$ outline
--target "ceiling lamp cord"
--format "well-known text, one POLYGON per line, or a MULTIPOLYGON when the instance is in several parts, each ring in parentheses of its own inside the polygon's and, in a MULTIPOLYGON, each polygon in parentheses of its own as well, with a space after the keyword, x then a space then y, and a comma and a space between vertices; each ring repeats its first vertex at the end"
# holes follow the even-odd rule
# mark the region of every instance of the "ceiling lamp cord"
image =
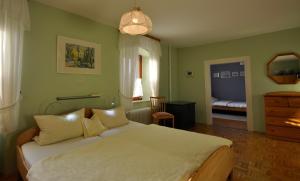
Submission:
POLYGON ((120 32, 124 34, 137 35, 144 35, 150 33, 152 30, 152 24, 151 20, 147 15, 142 12, 141 8, 137 6, 137 1, 135 0, 134 3, 134 8, 130 11, 122 15, 119 27, 120 32))

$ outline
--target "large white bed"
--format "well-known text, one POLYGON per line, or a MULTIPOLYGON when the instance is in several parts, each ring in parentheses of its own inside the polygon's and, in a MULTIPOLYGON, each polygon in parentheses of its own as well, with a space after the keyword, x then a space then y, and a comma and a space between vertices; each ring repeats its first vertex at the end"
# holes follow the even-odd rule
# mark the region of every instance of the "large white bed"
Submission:
POLYGON ((228 111, 241 112, 246 112, 247 110, 247 103, 243 101, 239 101, 223 100, 218 99, 214 98, 212 98, 211 102, 213 111, 214 110, 228 111))
POLYGON ((153 125, 146 125, 136 122, 130 121, 126 125, 104 131, 100 135, 88 138, 80 137, 52 144, 41 146, 32 139, 38 135, 40 130, 37 128, 32 128, 23 132, 17 139, 17 166, 23 180, 54 180, 58 181, 77 180, 116 180, 124 181, 153 180, 204 181, 226 181, 231 172, 234 162, 231 146, 232 142, 226 139, 207 135, 153 125))

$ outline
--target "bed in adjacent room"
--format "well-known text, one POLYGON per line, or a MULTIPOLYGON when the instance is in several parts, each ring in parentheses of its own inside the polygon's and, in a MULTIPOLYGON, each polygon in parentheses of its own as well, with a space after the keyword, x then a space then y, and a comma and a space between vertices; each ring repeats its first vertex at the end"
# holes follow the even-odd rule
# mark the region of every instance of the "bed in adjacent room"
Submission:
POLYGON ((242 112, 246 113, 247 111, 247 103, 243 101, 237 101, 225 100, 221 100, 214 98, 212 98, 212 109, 214 110, 227 111, 238 112, 242 112))
POLYGON ((39 128, 32 128, 22 133, 17 140, 17 162, 18 168, 23 180, 87 180, 105 180, 124 181, 147 180, 194 181, 198 180, 225 181, 232 170, 234 161, 231 146, 232 142, 228 139, 202 134, 169 128, 156 125, 146 125, 128 120, 127 124, 105 130, 96 136, 86 137, 82 136, 54 143, 42 145, 32 139, 41 134, 39 128))

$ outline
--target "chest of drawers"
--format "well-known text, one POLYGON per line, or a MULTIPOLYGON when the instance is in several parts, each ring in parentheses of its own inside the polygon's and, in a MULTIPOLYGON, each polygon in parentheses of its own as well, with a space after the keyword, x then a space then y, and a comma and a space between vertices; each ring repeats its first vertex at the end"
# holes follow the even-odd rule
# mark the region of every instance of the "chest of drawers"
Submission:
POLYGON ((300 92, 273 92, 265 94, 264 98, 265 106, 265 111, 266 133, 270 136, 275 138, 279 138, 287 140, 296 141, 300 142, 300 92))

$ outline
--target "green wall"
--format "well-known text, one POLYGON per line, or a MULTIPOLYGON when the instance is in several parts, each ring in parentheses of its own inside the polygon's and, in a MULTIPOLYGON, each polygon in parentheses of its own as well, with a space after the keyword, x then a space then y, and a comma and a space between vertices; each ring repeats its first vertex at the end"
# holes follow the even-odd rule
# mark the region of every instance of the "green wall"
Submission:
POLYGON ((160 60, 161 61, 160 68, 160 90, 159 92, 160 96, 165 96, 168 100, 173 101, 171 100, 176 100, 179 98, 178 91, 178 49, 168 44, 163 42, 161 48, 162 46, 162 56, 160 60))
POLYGON ((179 98, 185 100, 196 101, 197 104, 196 109, 197 121, 204 123, 206 119, 205 112, 205 100, 204 77, 204 61, 207 60, 246 56, 250 56, 252 69, 251 73, 252 83, 254 123, 254 130, 259 131, 264 131, 265 129, 263 100, 263 96, 266 92, 275 91, 300 91, 300 84, 292 85, 279 85, 275 83, 266 76, 266 62, 275 54, 282 52, 294 51, 295 52, 300 53, 300 28, 287 30, 241 39, 216 43, 200 46, 178 49, 178 69, 179 91, 179 98), (186 70, 190 70, 194 71, 194 78, 187 78, 183 75, 186 70))
MULTIPOLYGON (((45 109, 48 104, 54 101, 56 96, 83 95, 93 93, 101 94, 102 98, 89 101, 87 104, 93 104, 108 107, 113 97, 117 97, 119 84, 118 41, 118 31, 114 28, 97 23, 85 18, 56 9, 31 1, 30 6, 31 19, 32 23, 30 31, 26 33, 24 43, 24 50, 22 82, 22 93, 23 97, 21 111, 24 118, 30 122, 32 115, 38 113, 45 113, 45 109), (101 44, 101 75, 96 75, 62 74, 56 72, 56 46, 58 35, 84 40, 101 44)), ((74 101, 70 104, 66 101, 59 105, 55 105, 55 107, 65 108, 65 104, 76 107, 81 105, 74 101)), ((48 112, 50 113, 58 111, 50 108, 48 112)))

